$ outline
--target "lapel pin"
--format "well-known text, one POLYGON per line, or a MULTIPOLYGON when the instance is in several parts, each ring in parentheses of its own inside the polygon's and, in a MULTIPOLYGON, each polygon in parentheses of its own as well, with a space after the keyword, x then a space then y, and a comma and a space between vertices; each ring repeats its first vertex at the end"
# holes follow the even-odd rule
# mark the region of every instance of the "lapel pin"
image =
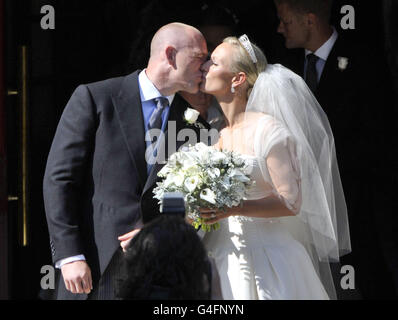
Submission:
POLYGON ((338 60, 338 66, 339 70, 343 71, 347 68, 349 61, 350 60, 346 57, 339 57, 337 58, 338 60))

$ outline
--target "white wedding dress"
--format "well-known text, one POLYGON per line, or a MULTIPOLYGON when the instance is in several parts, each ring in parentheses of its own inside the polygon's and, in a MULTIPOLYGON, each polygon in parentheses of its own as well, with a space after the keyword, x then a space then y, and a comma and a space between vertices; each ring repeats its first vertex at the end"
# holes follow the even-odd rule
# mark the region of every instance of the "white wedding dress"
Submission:
MULTIPOLYGON (((233 216, 221 221, 219 230, 206 233, 203 239, 204 244, 209 254, 214 260, 220 277, 223 299, 239 300, 320 299, 329 299, 328 295, 325 290, 315 269, 311 258, 304 246, 292 236, 285 222, 298 217, 268 218, 254 218, 239 216, 233 216)), ((244 137, 242 141, 248 148, 243 152, 252 169, 251 178, 257 182, 248 193, 248 200, 258 200, 275 194, 292 210, 299 210, 302 201, 301 197, 299 164, 295 154, 294 140, 287 130, 272 117, 265 115, 256 118, 256 122, 244 127, 244 134, 235 135, 235 146, 240 144, 236 137, 244 137), (253 141, 248 147, 248 141, 253 141), (245 138, 251 136, 251 140, 245 138)))

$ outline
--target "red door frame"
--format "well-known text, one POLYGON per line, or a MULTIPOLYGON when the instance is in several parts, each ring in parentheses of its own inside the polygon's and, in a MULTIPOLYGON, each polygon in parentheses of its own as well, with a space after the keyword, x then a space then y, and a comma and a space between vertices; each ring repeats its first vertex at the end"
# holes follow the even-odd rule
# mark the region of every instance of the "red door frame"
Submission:
POLYGON ((0 299, 9 299, 8 286, 8 232, 7 209, 7 204, 8 200, 7 191, 6 166, 6 127, 5 100, 6 92, 4 78, 4 31, 4 22, 5 18, 4 5, 4 1, 0 0, 0 299))

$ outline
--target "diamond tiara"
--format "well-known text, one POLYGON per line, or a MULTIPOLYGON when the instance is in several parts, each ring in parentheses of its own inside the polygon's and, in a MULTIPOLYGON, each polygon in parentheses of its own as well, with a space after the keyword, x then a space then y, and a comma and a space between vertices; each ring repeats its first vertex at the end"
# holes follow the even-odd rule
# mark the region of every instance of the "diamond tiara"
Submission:
POLYGON ((245 49, 248 53, 252 60, 254 64, 257 63, 257 59, 253 48, 247 35, 245 34, 240 37, 239 36, 239 41, 241 44, 245 49))

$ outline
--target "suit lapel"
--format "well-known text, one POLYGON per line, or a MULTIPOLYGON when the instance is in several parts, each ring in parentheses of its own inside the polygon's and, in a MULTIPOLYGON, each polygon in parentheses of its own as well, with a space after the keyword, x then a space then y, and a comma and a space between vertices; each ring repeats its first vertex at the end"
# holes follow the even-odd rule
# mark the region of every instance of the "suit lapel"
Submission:
POLYGON ((339 72, 338 67, 338 48, 339 42, 338 44, 339 39, 337 39, 329 55, 324 67, 318 86, 317 92, 322 92, 322 88, 324 87, 328 87, 330 85, 330 81, 333 81, 338 75, 339 72))
POLYGON ((138 81, 138 75, 140 71, 137 71, 125 77, 120 91, 117 96, 113 96, 112 98, 118 117, 123 135, 131 158, 135 166, 140 178, 141 185, 144 186, 145 182, 147 179, 147 173, 145 157, 146 144, 145 141, 145 131, 141 103, 138 81))
MULTIPOLYGON (((330 85, 334 85, 329 82, 333 82, 339 74, 339 71, 337 67, 338 60, 337 59, 339 55, 339 50, 341 41, 339 36, 330 53, 326 62, 315 93, 315 97, 319 98, 322 93, 323 89, 328 87, 330 85)), ((292 71, 296 72, 299 75, 304 79, 305 52, 305 50, 301 50, 299 54, 299 58, 300 64, 292 63, 290 64, 292 71)))

